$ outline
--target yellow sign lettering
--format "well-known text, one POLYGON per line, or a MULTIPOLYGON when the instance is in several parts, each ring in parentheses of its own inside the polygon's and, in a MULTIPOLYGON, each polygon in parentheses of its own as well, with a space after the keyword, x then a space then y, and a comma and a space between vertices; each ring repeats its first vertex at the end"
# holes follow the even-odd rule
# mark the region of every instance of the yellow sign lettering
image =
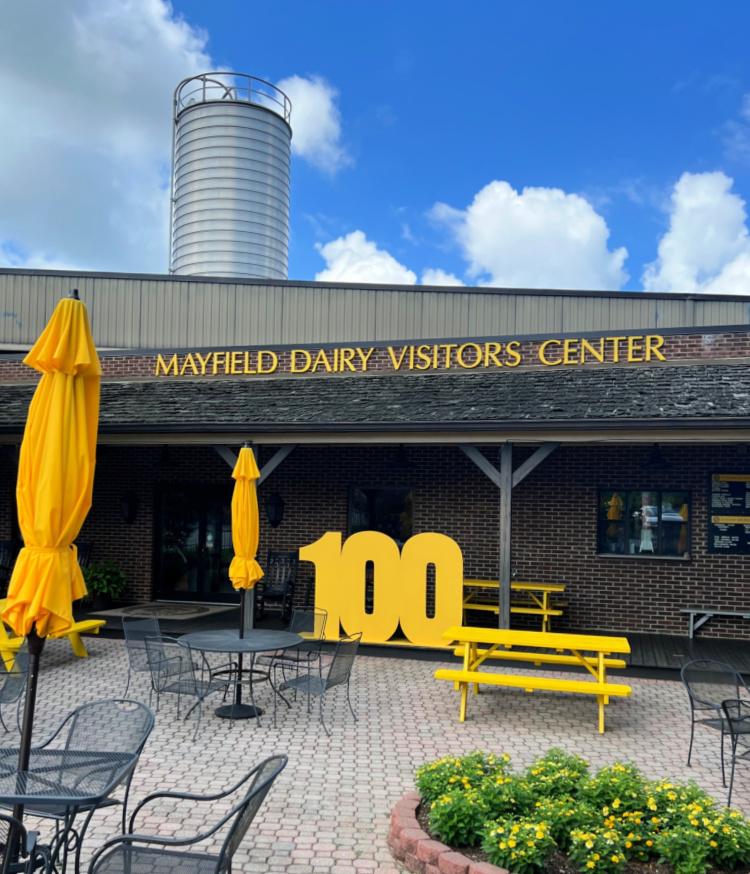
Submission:
POLYGON ((201 375, 205 375, 207 366, 213 354, 214 353, 210 352, 204 358, 201 354, 196 352, 196 356, 201 366, 201 375))
POLYGON ((265 374, 275 372, 278 367, 278 357, 275 352, 268 350, 262 350, 258 352, 258 374, 265 374), (269 358, 269 367, 264 368, 264 359, 269 358))
POLYGON ((400 357, 397 358, 394 352, 393 347, 388 347, 388 351, 395 370, 399 370, 403 362, 406 353, 409 347, 403 347, 401 353, 400 357))
POLYGON ((599 339, 599 348, 597 349, 585 339, 581 339, 581 364, 585 363, 586 350, 597 360, 600 362, 604 362, 604 349, 603 345, 604 343, 603 339, 599 339))
POLYGON ((308 351, 301 349, 294 349, 291 353, 291 373, 301 373, 306 372, 310 369, 312 361, 312 356, 308 351), (297 364, 297 357, 300 356, 305 360, 304 366, 300 367, 297 364))
POLYGON ((562 364, 562 359, 548 360, 545 355, 547 349, 550 345, 554 344, 558 346, 562 345, 560 340, 551 339, 553 340, 548 340, 542 343, 538 351, 538 356, 540 360, 544 365, 551 366, 562 364))
POLYGON ((460 346, 457 351, 456 355, 459 366, 466 369, 471 369, 476 367, 482 363, 482 351, 476 343, 467 343, 460 346), (476 355, 470 363, 466 363, 463 356, 466 349, 472 349, 476 355))
POLYGON ((170 359, 168 365, 165 361, 162 355, 158 353, 156 367, 156 376, 160 375, 160 369, 167 376, 174 367, 174 376, 178 375, 178 370, 177 355, 175 352, 170 359))
POLYGON ((505 363, 509 367, 514 367, 519 365, 521 361, 521 354, 517 351, 520 346, 520 341, 511 341, 506 344, 506 351, 507 355, 511 356, 511 360, 505 363))
POLYGON ((459 545, 445 535, 434 533, 417 534, 405 543, 400 554, 396 541, 379 532, 365 531, 350 536, 341 546, 342 536, 339 532, 328 532, 316 542, 300 549, 300 559, 315 563, 315 606, 327 611, 326 640, 338 640, 342 627, 347 634, 363 631, 363 641, 384 643, 392 637, 399 625, 410 642, 422 646, 444 646, 441 636, 447 627, 461 623, 463 605, 463 559, 459 545), (431 564, 435 570, 434 612, 429 617, 427 601, 427 571, 431 564), (373 568, 373 610, 369 613, 365 610, 366 571, 369 563, 373 568))
POLYGON ((331 364, 330 364, 326 355, 325 350, 320 349, 312 367, 312 372, 316 372, 319 366, 323 366, 327 372, 331 372, 332 370, 331 364))
POLYGON ((180 370, 180 376, 184 375, 189 365, 194 375, 198 375, 198 370, 195 364, 195 362, 191 353, 188 353, 186 356, 181 369, 180 370))
POLYGON ((646 361, 650 361, 652 353, 661 361, 666 361, 665 356, 658 350, 664 345, 664 337, 657 335, 650 335, 645 337, 646 345, 646 361))
POLYGON ((357 352, 362 362, 362 368, 363 372, 367 370, 367 364, 369 359, 373 352, 373 348, 368 349, 365 355, 365 351, 357 347, 357 352))

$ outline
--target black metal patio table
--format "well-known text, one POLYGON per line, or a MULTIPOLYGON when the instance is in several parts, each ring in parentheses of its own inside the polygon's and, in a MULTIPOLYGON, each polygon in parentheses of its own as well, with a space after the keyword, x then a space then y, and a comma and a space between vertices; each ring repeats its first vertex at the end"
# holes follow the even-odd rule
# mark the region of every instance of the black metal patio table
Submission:
POLYGON ((245 630, 242 638, 236 629, 212 631, 196 632, 181 636, 177 641, 182 645, 204 652, 231 654, 249 654, 251 658, 249 690, 251 701, 250 705, 242 704, 242 678, 240 673, 236 684, 234 703, 217 708, 215 713, 222 718, 243 719, 255 717, 258 721, 263 711, 255 705, 252 678, 254 670, 255 656, 259 653, 288 649, 300 645, 305 639, 296 633, 262 629, 245 630))
POLYGON ((34 816, 34 809, 46 808, 63 809, 65 813, 53 839, 49 842, 54 871, 66 872, 69 853, 75 851, 75 872, 79 871, 81 849, 86 830, 94 812, 132 772, 139 758, 136 753, 54 749, 31 749, 28 771, 17 771, 19 749, 0 749, 0 806, 24 805, 29 807, 29 815, 34 816), (87 815, 80 830, 74 829, 74 821, 79 811, 85 811, 87 815))

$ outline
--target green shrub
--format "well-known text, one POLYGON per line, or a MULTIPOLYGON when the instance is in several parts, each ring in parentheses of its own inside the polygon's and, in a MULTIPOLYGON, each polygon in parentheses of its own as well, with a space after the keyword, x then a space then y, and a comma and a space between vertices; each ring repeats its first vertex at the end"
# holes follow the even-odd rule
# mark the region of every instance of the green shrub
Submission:
POLYGON ((537 757, 534 762, 526 771, 526 781, 536 796, 568 797, 576 793, 579 788, 588 778, 588 762, 578 755, 570 755, 558 748, 552 748, 543 756, 537 757))
POLYGON ((593 872, 593 874, 617 874, 623 867, 626 861, 624 841, 617 829, 604 827, 590 830, 575 830, 571 832, 568 853, 569 858, 575 863, 581 872, 593 872))
POLYGON ((520 820, 510 819, 487 824, 482 846, 493 864, 507 869, 515 874, 536 874, 541 871, 556 848, 549 826, 542 822, 535 822, 529 819, 520 820))
POLYGON ((431 804, 438 798, 455 789, 464 790, 478 787, 484 778, 503 774, 510 762, 510 757, 506 754, 498 756, 477 751, 461 758, 448 756, 434 762, 425 764, 418 769, 416 775, 416 785, 426 802, 431 804))
POLYGON ((639 770, 631 763, 616 762, 611 766, 603 768, 592 778, 581 784, 581 798, 596 808, 612 807, 614 810, 631 811, 639 809, 644 810, 646 803, 646 783, 639 770))
POLYGON ((89 595, 102 595, 112 598, 119 598, 124 594, 127 583, 126 575, 120 563, 116 560, 110 560, 92 563, 82 570, 89 595))
POLYGON ((582 874, 619 874, 626 862, 668 863, 676 874, 704 874, 713 865, 728 871, 746 864, 750 858, 750 824, 739 811, 719 807, 717 801, 694 783, 679 784, 665 780, 647 781, 633 764, 617 762, 590 777, 586 761, 554 748, 518 775, 509 770, 510 757, 474 752, 463 758, 449 757, 422 766, 417 773, 417 784, 429 808, 430 829, 445 842, 456 846, 474 846, 481 842, 492 862, 517 874, 538 874, 557 847, 566 854, 582 874))
POLYGON ((429 822, 432 833, 440 837, 443 842, 455 846, 474 846, 479 843, 481 830, 487 818, 487 806, 476 790, 466 790, 454 789, 432 802, 429 814, 429 822))

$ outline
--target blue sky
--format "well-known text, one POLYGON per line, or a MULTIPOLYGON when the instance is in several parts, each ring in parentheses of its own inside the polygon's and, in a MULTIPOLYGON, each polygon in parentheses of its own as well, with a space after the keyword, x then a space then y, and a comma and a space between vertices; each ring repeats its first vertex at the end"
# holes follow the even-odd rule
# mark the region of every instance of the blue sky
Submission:
POLYGON ((693 3, 426 2, 215 2, 143 0, 29 0, 23 10, 0 10, 0 86, 19 95, 0 122, 12 122, 11 111, 24 117, 0 155, 12 179, 0 184, 0 264, 165 272, 167 255, 165 191, 168 161, 171 90, 180 78, 211 66, 246 72, 289 88, 295 104, 289 278, 609 288, 750 294, 750 242, 745 201, 750 198, 750 66, 747 49, 750 7, 743 2, 693 3), (60 97, 50 113, 50 94, 60 97))

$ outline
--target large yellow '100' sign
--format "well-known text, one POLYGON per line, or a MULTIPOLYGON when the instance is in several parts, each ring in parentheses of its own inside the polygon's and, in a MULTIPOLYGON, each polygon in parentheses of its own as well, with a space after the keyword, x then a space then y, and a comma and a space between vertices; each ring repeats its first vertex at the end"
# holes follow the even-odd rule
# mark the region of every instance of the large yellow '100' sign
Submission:
POLYGON ((442 634, 448 627, 462 624, 463 560, 459 545, 447 536, 435 533, 418 534, 409 539, 400 551, 396 542, 385 534, 365 530, 349 537, 342 547, 342 533, 329 532, 314 543, 300 549, 300 559, 315 563, 315 606, 328 611, 325 639, 339 639, 339 623, 347 634, 362 632, 364 641, 381 643, 389 640, 397 630, 399 623, 404 634, 412 644, 424 646, 445 646, 442 634), (427 574, 429 564, 435 568, 435 600, 433 617, 427 616, 427 574), (374 567, 372 612, 368 613, 365 606, 366 566, 369 561, 374 567))

